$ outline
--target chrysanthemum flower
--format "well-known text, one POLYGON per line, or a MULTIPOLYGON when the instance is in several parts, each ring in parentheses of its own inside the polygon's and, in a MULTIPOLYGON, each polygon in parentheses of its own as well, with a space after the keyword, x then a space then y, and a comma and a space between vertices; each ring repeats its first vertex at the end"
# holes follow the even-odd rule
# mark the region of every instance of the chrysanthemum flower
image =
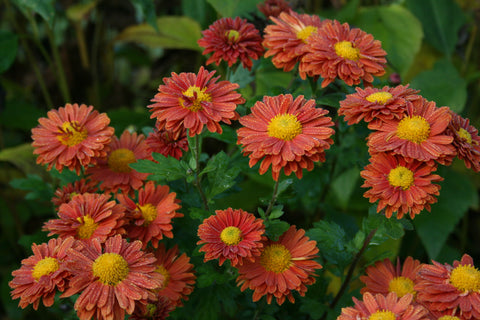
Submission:
POLYGON ((422 267, 419 272, 419 281, 415 287, 417 294, 417 301, 423 304, 433 312, 437 311, 460 315, 466 319, 480 319, 480 272, 474 265, 473 260, 469 255, 463 254, 461 261, 454 261, 453 266, 445 263, 444 265, 432 260, 433 265, 427 264, 422 267))
POLYGON ((58 212, 59 219, 51 219, 44 224, 43 230, 49 232, 48 236, 57 235, 62 238, 71 236, 78 240, 87 241, 97 238, 103 243, 107 238, 116 234, 125 234, 123 227, 125 222, 124 217, 124 207, 113 201, 109 201, 110 199, 107 195, 86 193, 74 196, 70 202, 61 205, 58 212))
POLYGON ((325 161, 325 150, 330 148, 333 141, 330 137, 335 131, 330 127, 334 125, 330 117, 324 116, 329 112, 321 108, 315 108, 315 99, 305 100, 303 96, 298 96, 294 101, 291 94, 272 97, 265 96, 262 102, 258 101, 251 109, 251 114, 241 117, 240 122, 244 127, 237 130, 238 144, 243 144, 243 153, 250 156, 249 166, 253 166, 263 158, 260 167, 260 174, 264 174, 271 165, 273 179, 277 181, 282 168, 287 176, 293 172, 301 179, 303 169, 312 170, 316 161, 325 161))
POLYGON ((272 16, 274 17, 278 17, 282 12, 288 12, 292 9, 290 5, 287 1, 283 0, 265 0, 264 2, 257 4, 257 9, 264 14, 266 18, 268 18, 272 16))
POLYGON ((323 267, 320 264, 313 260, 319 251, 316 245, 316 241, 310 240, 305 235, 305 231, 302 229, 297 230, 295 226, 291 226, 276 242, 270 240, 266 243, 260 256, 256 258, 254 262, 246 262, 238 267, 239 275, 237 279, 238 286, 241 286, 241 292, 248 288, 254 290, 253 295, 253 302, 257 301, 265 294, 269 305, 274 296, 279 306, 284 302, 286 297, 292 303, 295 301, 291 291, 297 290, 302 297, 307 290, 306 286, 315 283, 315 270, 323 267))
POLYGON ((82 167, 91 164, 95 164, 96 158, 106 156, 107 147, 114 132, 113 128, 108 126, 111 121, 105 113, 100 114, 90 106, 74 104, 66 104, 65 107, 61 107, 57 110, 52 110, 47 113, 47 118, 40 118, 38 127, 32 129, 32 137, 33 141, 32 146, 36 149, 32 152, 38 155, 37 164, 48 164, 48 170, 54 167, 61 172, 65 166, 71 170, 75 170, 78 175, 82 167))
POLYGON ((159 288, 163 285, 163 276, 155 271, 155 258, 152 254, 141 251, 142 244, 139 240, 130 243, 119 235, 110 238, 102 245, 98 239, 93 239, 89 245, 84 245, 81 250, 70 250, 67 267, 72 274, 69 287, 61 297, 68 297, 78 293, 80 294, 75 303, 74 307, 80 320, 85 320, 93 318, 109 320, 124 319, 125 313, 132 314, 134 310, 136 301, 146 304, 148 299, 154 300, 155 296, 152 290, 159 288))
POLYGON ((174 306, 182 306, 183 304, 182 300, 187 300, 194 288, 196 277, 193 270, 194 266, 190 262, 190 258, 184 253, 180 255, 177 245, 167 251, 163 242, 154 254, 157 259, 156 263, 157 267, 156 272, 161 273, 164 277, 164 283, 160 290, 156 290, 156 294, 160 297, 165 297, 169 299, 174 306))
POLYGON ((385 259, 382 261, 378 261, 373 265, 366 268, 365 275, 360 276, 360 279, 366 286, 360 290, 362 294, 368 292, 375 294, 382 294, 386 296, 389 292, 393 292, 400 298, 408 294, 412 294, 415 301, 416 293, 414 288, 418 271, 420 269, 421 265, 420 261, 416 260, 409 256, 406 258, 402 268, 399 258, 395 267, 389 259, 385 259))
MULTIPOLYGON (((266 27, 264 31, 265 32, 263 44, 267 49, 265 53, 265 57, 273 56, 272 62, 276 68, 282 69, 286 72, 290 71, 295 67, 296 63, 300 61, 307 51, 307 47, 310 42, 311 35, 316 33, 319 28, 323 25, 324 21, 321 21, 317 15, 299 14, 293 11, 279 13, 279 18, 269 17, 275 23, 266 27)), ((303 73, 303 68, 300 72, 303 73)))
POLYGON ((86 170, 86 174, 94 181, 101 182, 100 188, 106 192, 111 192, 115 193, 119 190, 124 192, 128 192, 132 189, 137 190, 142 186, 149 174, 147 173, 140 173, 128 166, 140 159, 152 159, 143 134, 131 133, 125 130, 119 139, 114 136, 110 145, 110 150, 105 158, 99 159, 97 165, 86 170))
POLYGON ((381 89, 373 88, 369 87, 364 89, 356 87, 356 93, 347 95, 345 100, 340 101, 340 107, 337 114, 345 116, 345 120, 350 125, 358 123, 363 120, 367 123, 375 119, 383 120, 402 119, 406 111, 406 105, 417 99, 421 99, 421 96, 417 95, 419 91, 400 85, 393 88, 386 86, 381 89))
POLYGON ((408 162, 403 157, 380 153, 373 156, 370 160, 370 164, 366 166, 360 174, 365 180, 362 187, 371 189, 367 190, 364 195, 372 204, 378 200, 377 211, 385 210, 385 216, 390 218, 394 212, 397 212, 397 218, 401 219, 405 214, 409 214, 412 219, 424 209, 430 210, 430 204, 437 202, 436 196, 439 195, 440 185, 432 183, 444 180, 438 175, 432 174, 436 169, 436 165, 414 160, 408 162))
POLYGON ((31 304, 36 311, 41 300, 47 308, 53 305, 56 292, 63 292, 68 285, 68 281, 70 277, 70 272, 66 270, 64 262, 67 256, 67 252, 74 244, 74 239, 70 237, 65 239, 50 239, 47 243, 43 243, 39 245, 33 244, 32 249, 33 255, 26 259, 22 260, 22 266, 18 269, 12 272, 13 279, 9 283, 10 288, 12 288, 11 295, 13 300, 20 298, 19 305, 22 309, 31 304))
POLYGON ((198 45, 206 49, 201 53, 205 55, 213 52, 213 55, 206 62, 207 65, 214 62, 218 66, 222 60, 226 61, 230 67, 240 59, 243 67, 250 70, 253 64, 251 60, 258 60, 264 50, 261 43, 262 39, 259 32, 254 25, 239 17, 234 18, 226 17, 216 21, 206 30, 202 31, 203 37, 198 40, 198 45))
POLYGON ((176 212, 180 208, 179 201, 176 197, 176 193, 170 192, 168 186, 155 185, 153 181, 148 181, 143 188, 139 189, 137 202, 131 199, 125 194, 120 194, 116 197, 122 205, 126 207, 127 217, 130 222, 126 227, 128 238, 142 241, 144 250, 150 241, 154 248, 158 248, 158 242, 165 236, 169 238, 173 238, 172 228, 172 219, 176 217, 181 217, 184 215, 176 212))
POLYGON ((305 72, 301 75, 305 80, 305 73, 311 76, 316 76, 320 75, 323 79, 321 86, 325 87, 337 78, 343 80, 346 84, 350 86, 359 84, 362 79, 367 86, 374 80, 373 76, 382 76, 385 72, 384 67, 386 63, 386 53, 381 47, 381 41, 374 40, 373 36, 357 28, 351 28, 347 23, 341 24, 337 20, 326 22, 309 40, 308 51, 302 59, 302 67, 305 72))
POLYGON ((164 320, 168 318, 170 314, 176 307, 169 299, 163 296, 159 296, 155 301, 148 301, 147 305, 142 304, 137 302, 133 314, 128 319, 135 320, 164 320))
POLYGON ((179 160, 182 156, 184 151, 188 151, 188 146, 187 133, 185 129, 181 130, 182 131, 177 133, 178 137, 174 137, 176 133, 170 131, 164 130, 155 129, 150 133, 146 139, 147 144, 150 152, 160 153, 166 157, 171 156, 179 160))
POLYGON ((148 106, 152 112, 151 117, 163 124, 166 130, 177 132, 184 129, 188 129, 191 137, 201 133, 205 124, 210 132, 222 133, 222 129, 219 123, 222 122, 229 124, 239 116, 235 110, 238 104, 242 104, 246 101, 235 91, 240 85, 226 81, 216 82, 220 77, 213 78, 215 71, 209 72, 202 66, 197 74, 191 73, 172 73, 172 77, 163 79, 164 85, 159 85, 158 92, 152 100, 153 104, 148 106))
POLYGON ((371 153, 382 152, 390 152, 421 161, 425 161, 436 160, 449 155, 455 154, 455 149, 452 144, 453 138, 445 133, 445 131, 451 119, 451 115, 448 107, 437 108, 434 102, 430 102, 425 99, 418 99, 407 105, 406 112, 403 118, 376 122, 370 122, 369 128, 376 131, 370 134, 368 140, 368 144, 371 153))
POLYGON ((262 219, 256 219, 254 215, 240 209, 235 209, 229 208, 225 210, 215 210, 216 214, 205 219, 198 229, 198 235, 200 239, 196 245, 204 245, 198 250, 205 253, 204 261, 219 259, 219 265, 223 264, 225 260, 229 259, 233 267, 241 264, 246 260, 253 261, 255 257, 260 255, 263 245, 262 241, 266 239, 264 235, 265 231, 265 227, 262 219))
POLYGON ((452 119, 446 131, 447 134, 453 136, 453 145, 456 149, 458 158, 464 161, 466 167, 470 169, 471 168, 476 172, 480 172, 480 138, 478 134, 478 130, 476 128, 469 124, 469 119, 466 119, 451 111, 452 119))
POLYGON ((64 203, 68 203, 75 195, 87 193, 95 193, 98 189, 95 182, 90 181, 86 179, 82 179, 74 182, 75 183, 70 183, 56 190, 51 200, 57 210, 60 206, 60 205, 64 203))
POLYGON ((356 320, 360 319, 379 320, 420 320, 427 319, 427 310, 423 307, 419 305, 413 305, 412 302, 413 295, 408 294, 400 298, 397 297, 395 293, 391 292, 386 295, 379 294, 373 295, 368 292, 363 295, 363 301, 360 301, 354 297, 353 298, 355 305, 354 307, 350 307, 342 308, 342 314, 336 319, 341 320, 356 320))

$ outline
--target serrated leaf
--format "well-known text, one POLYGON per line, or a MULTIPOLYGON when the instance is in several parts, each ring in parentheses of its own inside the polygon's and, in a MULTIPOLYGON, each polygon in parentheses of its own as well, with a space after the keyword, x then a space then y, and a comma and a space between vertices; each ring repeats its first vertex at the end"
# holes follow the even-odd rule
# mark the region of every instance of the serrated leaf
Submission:
POLYGON ((423 33, 421 24, 413 14, 402 6, 393 4, 389 6, 382 6, 363 8, 359 11, 357 17, 354 21, 356 26, 365 31, 372 34, 374 38, 382 42, 382 47, 387 53, 387 59, 400 74, 404 76, 413 62, 415 56, 420 49, 423 33))
POLYGON ((119 34, 116 39, 118 41, 123 41, 139 43, 153 48, 158 47, 173 49, 187 49, 201 51, 202 49, 197 45, 197 40, 201 38, 201 27, 196 21, 188 17, 176 16, 164 16, 166 17, 161 17, 156 20, 159 29, 158 33, 150 24, 141 24, 128 27, 119 34))
POLYGON ((286 231, 288 230, 290 226, 287 222, 279 220, 268 220, 266 223, 266 233, 269 239, 274 240, 272 241, 277 241, 280 236, 286 231))
POLYGON ((217 195, 227 190, 232 187, 235 183, 235 179, 240 172, 240 168, 235 166, 236 167, 230 167, 230 160, 226 154, 222 151, 211 158, 209 162, 211 166, 215 167, 216 169, 207 173, 209 185, 206 191, 207 199, 211 199, 217 195))
POLYGON ((451 110, 457 113, 461 113, 465 106, 467 99, 467 86, 466 81, 462 78, 453 64, 449 61, 445 59, 436 62, 433 69, 422 72, 410 81, 410 87, 421 91, 420 94, 429 100, 435 101, 438 106, 447 106, 451 108, 451 110))
POLYGON ((454 50, 457 42, 459 29, 466 23, 466 18, 458 4, 453 0, 424 0, 420 1, 416 0, 407 0, 406 3, 411 12, 421 21, 425 35, 425 40, 444 53, 450 55, 454 50))
POLYGON ((51 28, 55 15, 54 4, 54 0, 34 0, 36 1, 28 0, 12 0, 13 3, 18 6, 21 11, 26 15, 29 15, 28 10, 32 10, 34 12, 39 14, 47 23, 51 28))
POLYGON ((233 83, 237 83, 239 85, 239 89, 246 87, 251 82, 256 78, 252 75, 252 71, 250 71, 242 66, 243 65, 238 65, 238 66, 235 71, 230 76, 228 80, 233 83))
POLYGON ((206 218, 208 218, 211 214, 211 212, 203 209, 201 208, 191 207, 193 208, 189 208, 189 214, 191 218, 202 221, 206 218))
POLYGON ((3 54, 0 54, 0 74, 7 70, 14 61, 17 53, 18 41, 18 37, 14 34, 7 31, 0 31, 0 52, 3 54))
POLYGON ((166 157, 158 153, 153 153, 152 155, 156 162, 149 160, 139 160, 135 163, 130 164, 130 167, 139 172, 144 173, 149 173, 152 175, 149 177, 153 180, 162 181, 171 181, 186 177, 187 177, 188 173, 188 166, 184 163, 178 160, 173 157, 166 157))
POLYGON ((336 264, 342 266, 348 264, 352 257, 352 252, 348 250, 346 233, 343 228, 334 222, 322 220, 314 223, 314 227, 307 231, 307 236, 313 240, 317 241, 317 246, 320 250, 321 254, 332 264, 336 264))
POLYGON ((476 205, 477 198, 476 189, 468 177, 448 169, 441 173, 445 180, 442 184, 442 188, 436 204, 432 205, 430 213, 425 210, 419 215, 417 215, 413 221, 418 234, 428 254, 431 259, 436 259, 456 225, 468 210, 469 207, 476 205))

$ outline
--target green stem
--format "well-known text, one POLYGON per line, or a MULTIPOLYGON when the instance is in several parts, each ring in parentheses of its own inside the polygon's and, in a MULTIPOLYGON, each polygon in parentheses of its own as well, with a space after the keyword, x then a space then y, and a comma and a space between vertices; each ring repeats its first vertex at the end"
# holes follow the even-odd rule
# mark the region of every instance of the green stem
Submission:
POLYGON ((58 79, 58 84, 63 98, 65 102, 71 102, 70 94, 68 85, 62 63, 60 57, 58 49, 55 42, 55 37, 51 28, 46 24, 46 29, 55 64, 56 68, 56 72, 58 79))
POLYGON ((266 219, 268 220, 270 214, 276 201, 278 195, 279 179, 275 182, 275 184, 271 200, 270 200, 269 204, 265 213, 266 219))
POLYGON ((201 187, 200 170, 199 160, 201 152, 200 151, 200 141, 199 135, 195 135, 195 148, 192 148, 192 151, 194 154, 196 166, 195 171, 195 184, 198 190, 201 197, 203 203, 204 209, 208 211, 209 210, 208 201, 201 187))

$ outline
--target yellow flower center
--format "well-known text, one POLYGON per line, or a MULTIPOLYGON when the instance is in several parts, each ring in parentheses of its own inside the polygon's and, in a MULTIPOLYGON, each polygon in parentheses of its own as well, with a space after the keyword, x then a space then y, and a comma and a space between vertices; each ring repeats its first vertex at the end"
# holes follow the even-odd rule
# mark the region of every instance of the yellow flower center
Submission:
POLYGON ((129 164, 136 162, 136 158, 134 152, 128 149, 124 148, 120 148, 112 151, 108 158, 108 167, 113 171, 119 173, 128 173, 133 169, 129 167, 129 164))
POLYGON ((155 271, 163 275, 164 277, 163 285, 162 288, 168 287, 167 286, 170 278, 170 274, 166 268, 162 265, 159 265, 155 271))
POLYGON ((220 232, 220 237, 223 242, 228 246, 232 245, 236 245, 242 240, 241 235, 241 230, 237 227, 233 226, 229 226, 222 230, 221 234, 220 232))
POLYGON ((472 142, 472 138, 471 135, 468 131, 463 128, 460 128, 457 132, 458 136, 467 142, 469 144, 473 143, 472 142))
POLYGON ((226 31, 225 34, 227 37, 229 41, 234 43, 237 42, 240 36, 239 32, 236 30, 231 29, 231 30, 226 31))
POLYGON ((398 297, 402 297, 407 294, 409 293, 415 296, 416 292, 414 289, 414 283, 411 279, 401 276, 392 279, 389 283, 389 292, 395 292, 398 297))
POLYGON ((387 101, 392 98, 392 94, 388 92, 380 91, 382 92, 378 92, 368 95, 366 98, 366 100, 373 103, 374 102, 381 104, 386 104, 387 101))
POLYGON ((443 316, 437 319, 440 320, 459 320, 461 319, 455 316, 450 316, 446 315, 448 316, 443 316))
POLYGON ((408 190, 407 189, 414 184, 414 175, 412 171, 407 168, 402 166, 398 166, 397 168, 391 169, 388 175, 388 178, 389 184, 395 187, 400 187, 404 190, 408 190))
POLYGON ((210 102, 211 98, 210 94, 206 93, 205 92, 207 88, 202 88, 202 89, 196 86, 190 86, 187 90, 182 92, 183 96, 191 101, 191 105, 185 105, 185 101, 182 97, 179 100, 180 105, 194 112, 196 112, 202 109, 202 102, 210 102))
POLYGON ((375 313, 371 314, 368 320, 395 320, 396 318, 396 316, 392 311, 388 311, 385 310, 381 311, 376 311, 375 313))
POLYGON ((32 271, 32 277, 36 280, 38 281, 42 276, 51 274, 59 269, 59 264, 56 258, 50 257, 46 257, 41 260, 38 261, 35 265, 32 271))
POLYGON ((267 132, 269 136, 277 138, 282 140, 289 141, 294 139, 298 134, 302 133, 302 124, 298 121, 296 116, 292 114, 280 114, 271 119, 267 128, 267 132))
POLYGON ((480 291, 480 271, 474 267, 470 265, 460 265, 452 270, 450 277, 450 283, 460 291, 464 292, 467 291, 480 291))
POLYGON ((148 203, 142 206, 141 206, 137 204, 137 206, 139 209, 144 219, 145 220, 144 225, 148 225, 157 218, 157 207, 152 204, 148 203))
POLYGON ((78 217, 77 220, 78 222, 82 223, 76 230, 78 238, 83 239, 89 239, 97 228, 98 227, 98 223, 97 223, 88 215, 82 217, 78 217))
POLYGON ((360 58, 359 57, 360 52, 358 48, 353 47, 352 43, 349 41, 340 41, 342 42, 337 42, 334 46, 335 51, 337 55, 345 59, 356 61, 360 58))
POLYGON ((307 43, 307 40, 311 34, 317 32, 317 30, 318 28, 314 26, 307 26, 305 27, 296 33, 297 38, 301 40, 303 41, 301 42, 307 43))
POLYGON ((92 268, 93 273, 94 277, 98 277, 99 281, 106 285, 110 286, 114 286, 124 280, 128 276, 129 272, 129 267, 127 261, 120 255, 116 253, 104 253, 97 258, 94 262, 92 268))
POLYGON ((273 244, 266 247, 262 253, 260 259, 261 264, 267 271, 271 271, 277 273, 281 273, 288 269, 292 265, 291 260, 291 256, 290 252, 284 245, 280 244, 273 244))
POLYGON ((144 315, 147 318, 152 318, 155 314, 157 310, 157 306, 154 304, 150 304, 149 302, 146 307, 146 311, 144 315))
POLYGON ((87 129, 81 127, 77 121, 67 122, 69 121, 63 123, 61 129, 57 130, 61 133, 57 138, 62 144, 69 146, 74 146, 80 143, 86 139, 88 135, 87 129))
POLYGON ((430 132, 430 126, 427 120, 420 116, 417 115, 412 117, 408 116, 401 120, 398 125, 396 134, 400 139, 404 139, 418 144, 428 139, 430 132))

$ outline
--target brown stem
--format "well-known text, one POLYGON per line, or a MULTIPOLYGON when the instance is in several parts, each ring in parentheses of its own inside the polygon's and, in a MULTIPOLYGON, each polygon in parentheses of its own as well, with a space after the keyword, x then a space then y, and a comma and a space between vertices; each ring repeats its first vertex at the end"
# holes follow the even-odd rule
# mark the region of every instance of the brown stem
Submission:
POLYGON ((276 201, 278 193, 279 181, 278 179, 275 183, 274 189, 271 200, 270 200, 269 204, 265 213, 266 219, 268 220, 270 214, 276 201))

